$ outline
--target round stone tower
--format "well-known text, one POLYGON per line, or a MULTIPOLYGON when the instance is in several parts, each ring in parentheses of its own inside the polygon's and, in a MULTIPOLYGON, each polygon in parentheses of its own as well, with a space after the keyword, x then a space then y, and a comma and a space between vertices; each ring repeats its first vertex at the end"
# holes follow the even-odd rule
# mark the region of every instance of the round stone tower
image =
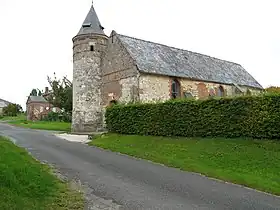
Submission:
POLYGON ((72 126, 72 132, 75 133, 97 132, 103 129, 101 97, 101 78, 102 74, 101 69, 101 61, 104 56, 108 38, 105 34, 93 6, 91 6, 90 10, 78 34, 73 39, 73 103, 72 126))

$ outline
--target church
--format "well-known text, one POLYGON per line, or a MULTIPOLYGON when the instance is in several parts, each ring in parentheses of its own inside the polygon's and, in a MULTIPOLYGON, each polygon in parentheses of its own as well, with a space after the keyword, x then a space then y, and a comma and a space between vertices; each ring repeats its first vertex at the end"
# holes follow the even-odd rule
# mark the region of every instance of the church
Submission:
POLYGON ((98 132, 104 130, 104 118, 105 108, 111 103, 150 102, 165 101, 174 98, 187 98, 204 99, 215 96, 219 97, 252 94, 257 94, 263 90, 262 86, 239 64, 219 59, 198 53, 172 47, 123 35, 113 31, 108 37, 103 30, 104 28, 100 22, 93 6, 92 5, 78 33, 73 39, 73 101, 72 132, 77 133, 98 132))

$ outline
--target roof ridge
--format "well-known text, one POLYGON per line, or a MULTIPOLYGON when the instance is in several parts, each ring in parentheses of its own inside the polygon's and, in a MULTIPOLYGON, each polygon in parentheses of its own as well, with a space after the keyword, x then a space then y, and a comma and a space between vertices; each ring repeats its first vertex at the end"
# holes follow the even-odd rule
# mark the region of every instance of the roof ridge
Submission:
POLYGON ((200 53, 180 48, 179 48, 172 46, 160 43, 155 42, 142 39, 126 35, 120 34, 116 34, 124 37, 131 38, 136 40, 143 41, 149 43, 155 44, 163 46, 170 48, 176 49, 182 51, 193 53, 199 55, 205 56, 209 58, 216 59, 214 60, 219 60, 225 62, 231 63, 242 67, 243 68, 241 64, 235 62, 222 59, 215 57, 200 53))
POLYGON ((1 98, 0 97, 0 101, 6 102, 7 103, 12 103, 8 101, 1 98))

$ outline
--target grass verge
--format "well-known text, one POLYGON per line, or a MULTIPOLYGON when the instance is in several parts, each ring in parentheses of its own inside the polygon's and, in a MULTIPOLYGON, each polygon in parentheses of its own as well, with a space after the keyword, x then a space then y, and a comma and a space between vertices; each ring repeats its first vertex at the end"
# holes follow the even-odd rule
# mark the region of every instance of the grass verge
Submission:
POLYGON ((18 126, 32 129, 45 130, 61 131, 65 131, 69 132, 71 129, 71 123, 63 122, 59 122, 41 121, 35 121, 35 122, 23 120, 19 120, 17 121, 13 121, 8 123, 10 124, 18 126))
POLYGON ((272 141, 241 139, 225 139, 221 138, 209 139, 180 138, 127 135, 107 134, 95 138, 89 145, 95 146, 114 151, 145 159, 164 164, 171 167, 179 168, 182 170, 201 173, 207 176, 217 178, 257 189, 263 191, 275 194, 280 196, 280 142, 272 141))
POLYGON ((23 114, 15 116, 0 116, 0 122, 3 121, 16 121, 25 120, 26 118, 27 117, 23 114))
POLYGON ((67 210, 65 209, 82 210, 84 207, 84 200, 81 193, 71 190, 67 184, 57 179, 46 165, 41 164, 30 156, 25 150, 16 146, 7 139, 0 136, 0 204, 0 210, 14 210, 18 209, 25 210, 36 210, 40 209, 49 210, 67 210))

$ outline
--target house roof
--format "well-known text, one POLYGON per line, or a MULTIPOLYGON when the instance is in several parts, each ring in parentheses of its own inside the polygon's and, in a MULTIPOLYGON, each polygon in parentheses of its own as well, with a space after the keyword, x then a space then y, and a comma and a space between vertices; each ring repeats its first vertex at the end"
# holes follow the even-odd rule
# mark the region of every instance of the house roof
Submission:
POLYGON ((234 84, 248 86, 263 89, 263 87, 239 64, 219 59, 205 55, 189 51, 168 46, 143 40, 119 34, 115 34, 119 39, 128 52, 135 61, 140 72, 179 77, 226 84, 234 84))
POLYGON ((96 34, 105 35, 104 31, 102 30, 104 29, 101 25, 96 12, 93 6, 94 5, 92 5, 85 19, 79 32, 78 31, 78 35, 89 34, 96 34))
POLYGON ((0 107, 2 108, 9 105, 10 104, 12 103, 0 98, 0 107))
POLYGON ((28 99, 29 104, 31 102, 38 102, 47 103, 48 101, 42 96, 29 96, 28 99))

